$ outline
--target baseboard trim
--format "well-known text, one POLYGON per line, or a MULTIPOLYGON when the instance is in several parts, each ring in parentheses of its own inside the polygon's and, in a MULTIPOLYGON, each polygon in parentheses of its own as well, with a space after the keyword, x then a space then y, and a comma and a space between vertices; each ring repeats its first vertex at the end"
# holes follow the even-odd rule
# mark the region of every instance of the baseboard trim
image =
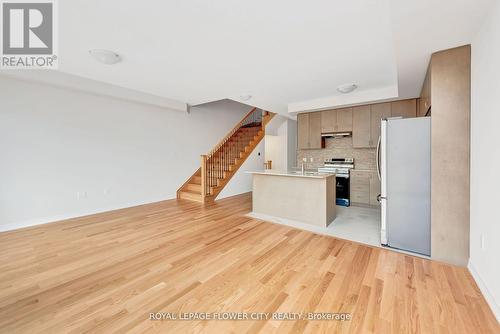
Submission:
POLYGON ((490 308, 496 318, 499 323, 500 321, 500 308, 493 296, 488 289, 486 285, 475 268, 470 259, 467 266, 467 267, 479 288, 490 308))
POLYGON ((19 222, 0 225, 0 232, 6 232, 41 225, 52 223, 65 220, 79 218, 95 214, 129 208, 142 205, 154 203, 167 200, 175 199, 175 196, 170 198, 155 198, 147 200, 139 201, 135 201, 113 206, 97 208, 97 209, 86 210, 75 212, 68 214, 64 214, 47 217, 40 218, 19 222))
MULTIPOLYGON (((58 222, 64 220, 80 218, 91 215, 96 214, 139 206, 163 201, 176 199, 175 193, 172 197, 162 198, 153 198, 148 200, 134 201, 119 205, 97 208, 99 209, 86 210, 75 212, 68 214, 64 214, 40 218, 19 222, 0 225, 0 233, 5 232, 12 231, 35 226, 58 222)), ((221 199, 238 196, 252 192, 250 191, 245 191, 240 193, 234 194, 220 198, 221 199)))

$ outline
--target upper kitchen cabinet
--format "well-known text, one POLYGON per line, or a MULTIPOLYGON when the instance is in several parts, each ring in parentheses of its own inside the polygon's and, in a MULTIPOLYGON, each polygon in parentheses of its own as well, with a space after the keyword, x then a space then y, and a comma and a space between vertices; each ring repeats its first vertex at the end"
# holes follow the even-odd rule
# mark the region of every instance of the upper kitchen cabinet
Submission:
POLYGON ((371 131, 370 127, 371 121, 371 107, 369 105, 365 106, 354 107, 352 111, 352 117, 353 121, 352 132, 353 148, 365 148, 370 147, 371 131))
POLYGON ((391 113, 392 117, 395 117, 400 116, 406 118, 413 118, 417 116, 417 104, 416 99, 407 99, 409 100, 404 100, 392 102, 391 105, 391 113))
POLYGON ((380 134, 380 121, 385 118, 391 117, 391 103, 382 103, 378 104, 368 105, 353 108, 353 148, 376 148, 380 134))
POLYGON ((369 147, 376 147, 380 136, 381 130, 381 120, 385 118, 391 117, 391 103, 382 103, 376 104, 371 105, 371 124, 370 128, 371 130, 369 147))
POLYGON ((313 113, 306 113, 298 115, 298 149, 319 149, 322 147, 321 130, 321 113, 317 112, 313 113))
POLYGON ((320 113, 321 115, 321 132, 324 133, 329 133, 336 132, 338 128, 337 115, 337 110, 325 110, 320 113))
POLYGON ((337 109, 337 121, 338 127, 337 131, 340 132, 352 132, 353 130, 353 108, 345 108, 341 109, 337 109))
POLYGON ((308 149, 309 147, 309 114, 298 114, 297 119, 297 124, 298 128, 297 131, 297 139, 298 149, 308 149))
POLYGON ((321 111, 321 132, 324 133, 347 132, 352 132, 352 108, 345 108, 341 109, 321 111))
POLYGON ((322 148, 321 125, 321 113, 317 112, 315 113, 311 113, 309 117, 309 148, 312 149, 320 149, 322 148))

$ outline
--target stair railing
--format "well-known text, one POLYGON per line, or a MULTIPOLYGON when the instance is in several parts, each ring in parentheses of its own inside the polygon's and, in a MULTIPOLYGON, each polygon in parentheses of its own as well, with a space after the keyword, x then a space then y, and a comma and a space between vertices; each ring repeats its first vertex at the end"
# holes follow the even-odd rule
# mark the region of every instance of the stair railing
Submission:
POLYGON ((248 143, 248 138, 257 134, 252 132, 255 129, 259 130, 263 128, 263 116, 268 113, 253 107, 243 118, 207 155, 201 155, 201 194, 203 199, 211 194, 211 188, 218 186, 217 181, 224 178, 224 173, 229 172, 232 165, 234 165, 236 159, 240 158, 240 154, 248 143), (251 129, 248 135, 238 131, 246 127, 251 129))

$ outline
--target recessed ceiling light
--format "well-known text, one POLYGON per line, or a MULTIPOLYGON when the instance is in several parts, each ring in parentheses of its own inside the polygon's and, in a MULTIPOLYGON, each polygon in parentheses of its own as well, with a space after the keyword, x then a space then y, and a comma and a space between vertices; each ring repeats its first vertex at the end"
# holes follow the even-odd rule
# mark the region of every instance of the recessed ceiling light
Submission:
POLYGON ((89 50, 89 54, 95 59, 100 62, 108 65, 115 64, 121 61, 122 60, 120 56, 116 53, 112 51, 108 50, 100 49, 91 49, 93 50, 89 50))
POLYGON ((251 95, 247 94, 243 95, 240 96, 241 100, 246 101, 250 100, 252 97, 251 95))
POLYGON ((341 93, 346 94, 351 92, 355 90, 355 89, 359 87, 355 84, 348 84, 346 85, 342 85, 337 87, 337 91, 339 91, 341 93))

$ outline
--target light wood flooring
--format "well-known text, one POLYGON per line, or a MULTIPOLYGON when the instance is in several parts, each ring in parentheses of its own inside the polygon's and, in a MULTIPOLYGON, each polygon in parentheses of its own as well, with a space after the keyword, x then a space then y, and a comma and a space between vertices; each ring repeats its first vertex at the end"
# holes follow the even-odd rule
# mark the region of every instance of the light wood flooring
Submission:
POLYGON ((0 234, 0 332, 9 333, 265 333, 500 333, 500 328, 468 271, 465 269, 402 254, 256 220, 244 216, 251 209, 251 197, 246 193, 205 206, 193 202, 173 200, 39 226, 0 234), (351 321, 149 321, 149 312, 344 312, 353 314, 351 321))

